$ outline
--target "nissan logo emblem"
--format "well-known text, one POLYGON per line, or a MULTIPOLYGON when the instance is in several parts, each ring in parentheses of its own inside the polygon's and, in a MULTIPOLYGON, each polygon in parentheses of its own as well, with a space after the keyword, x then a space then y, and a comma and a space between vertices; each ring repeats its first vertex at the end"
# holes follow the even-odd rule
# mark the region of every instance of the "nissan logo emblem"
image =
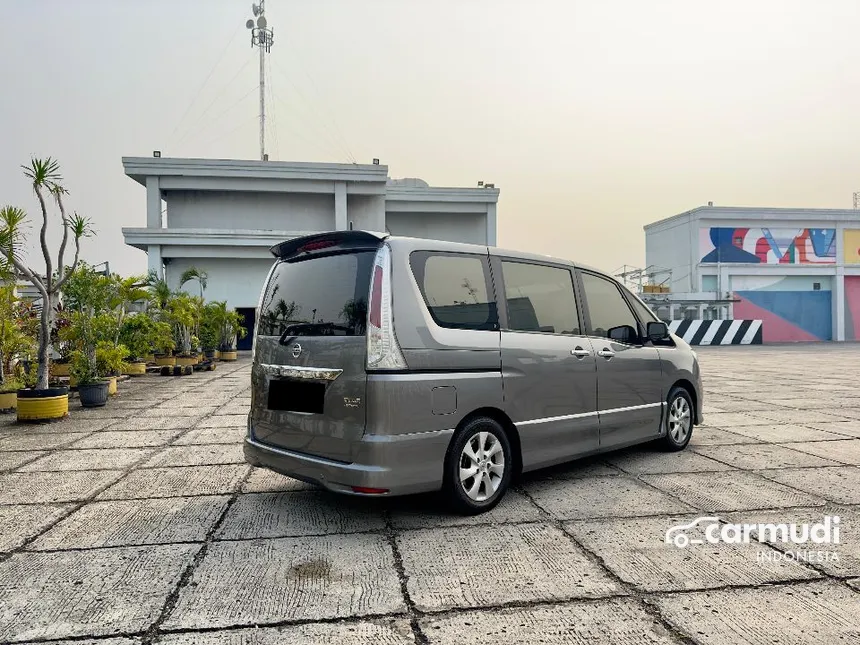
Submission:
POLYGON ((301 355, 302 351, 302 349, 301 344, 297 343, 293 345, 292 350, 292 356, 293 358, 297 358, 301 355))

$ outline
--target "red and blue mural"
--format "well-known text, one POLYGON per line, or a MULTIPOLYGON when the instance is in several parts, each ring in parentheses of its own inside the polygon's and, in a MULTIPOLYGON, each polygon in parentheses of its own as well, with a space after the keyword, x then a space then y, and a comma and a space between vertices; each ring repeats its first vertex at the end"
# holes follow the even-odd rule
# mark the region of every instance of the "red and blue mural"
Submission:
POLYGON ((836 264, 836 229, 789 229, 755 228, 713 227, 700 229, 700 241, 701 263, 754 263, 777 264, 836 264))
MULTIPOLYGON (((832 340, 832 295, 831 278, 827 276, 816 277, 802 276, 780 277, 758 276, 732 276, 732 288, 735 299, 732 316, 736 319, 762 319, 762 339, 764 343, 773 342, 832 340)), ((858 284, 858 300, 860 300, 860 284, 858 284)), ((860 303, 858 303, 858 317, 860 317, 860 303)))

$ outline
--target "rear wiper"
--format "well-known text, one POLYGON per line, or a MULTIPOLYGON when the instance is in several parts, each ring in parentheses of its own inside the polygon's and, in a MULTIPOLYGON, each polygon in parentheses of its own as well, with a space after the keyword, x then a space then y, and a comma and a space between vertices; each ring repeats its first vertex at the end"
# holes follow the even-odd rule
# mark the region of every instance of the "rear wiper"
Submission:
POLYGON ((319 332, 339 330, 346 332, 352 331, 352 328, 331 323, 305 323, 303 324, 297 324, 288 326, 281 335, 279 340, 279 344, 284 345, 291 343, 296 337, 304 335, 326 335, 319 332), (287 338, 288 335, 292 337, 287 338))

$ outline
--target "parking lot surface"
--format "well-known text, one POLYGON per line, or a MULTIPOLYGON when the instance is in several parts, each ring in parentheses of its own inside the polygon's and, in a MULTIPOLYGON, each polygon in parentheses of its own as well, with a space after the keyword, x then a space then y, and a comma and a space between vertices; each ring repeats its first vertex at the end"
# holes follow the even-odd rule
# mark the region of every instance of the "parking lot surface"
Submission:
POLYGON ((60 424, 19 427, 11 415, 0 416, 0 642, 68 640, 126 645, 137 643, 338 643, 795 643, 860 642, 860 345, 817 345, 704 348, 699 351, 705 383, 705 418, 685 452, 672 454, 644 446, 527 475, 493 512, 475 517, 448 516, 433 495, 395 499, 360 499, 337 496, 244 464, 241 446, 250 399, 248 359, 184 377, 145 376, 123 384, 107 408, 85 411, 72 402, 72 418, 60 424), (839 544, 702 543, 680 548, 664 540, 667 529, 706 516, 728 523, 817 523, 827 516, 840 517, 839 544), (803 560, 783 555, 801 549, 820 554, 803 560))

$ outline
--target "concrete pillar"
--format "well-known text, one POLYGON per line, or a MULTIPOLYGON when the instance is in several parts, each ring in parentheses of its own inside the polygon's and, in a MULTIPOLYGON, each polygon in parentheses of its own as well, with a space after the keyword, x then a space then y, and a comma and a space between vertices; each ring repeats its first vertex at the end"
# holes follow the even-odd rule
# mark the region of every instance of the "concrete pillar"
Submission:
POLYGON ((158 176, 148 176, 146 180, 147 200, 147 228, 162 228, 161 203, 161 196, 158 176))
MULTIPOLYGON (((834 328, 832 338, 837 341, 845 341, 845 316, 844 267, 840 262, 837 266, 832 287, 832 293, 834 300, 833 311, 834 309, 833 322, 834 328)), ((837 257, 837 262, 842 258, 837 257)))
POLYGON ((148 272, 155 272, 157 278, 163 278, 164 275, 163 268, 162 250, 160 245, 150 245, 147 250, 148 258, 148 272))
POLYGON ((335 230, 348 230, 348 225, 347 200, 346 182, 335 182, 335 230))
POLYGON ((487 232, 487 246, 497 246, 497 203, 489 203, 487 206, 487 218, 486 222, 487 232))

